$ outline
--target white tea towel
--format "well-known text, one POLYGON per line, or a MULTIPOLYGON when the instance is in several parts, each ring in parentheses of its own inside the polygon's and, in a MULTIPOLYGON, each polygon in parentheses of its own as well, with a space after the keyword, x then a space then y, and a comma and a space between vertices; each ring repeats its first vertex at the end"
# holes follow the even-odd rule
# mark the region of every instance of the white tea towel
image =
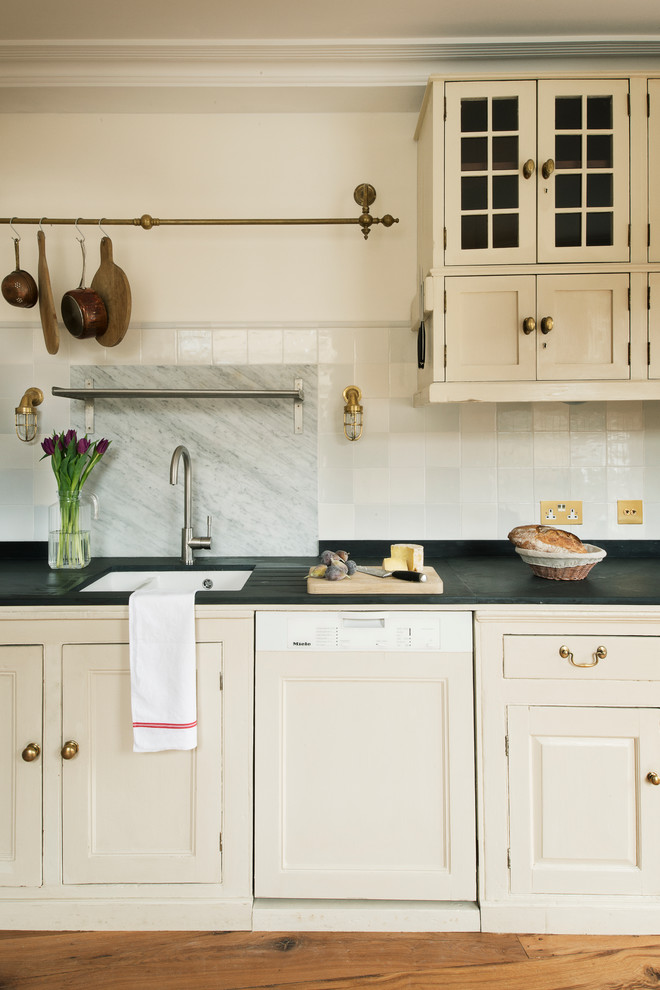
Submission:
POLYGON ((163 591, 155 581, 144 585, 130 595, 129 602, 129 632, 134 752, 195 749, 197 743, 195 619, 194 610, 194 591, 181 592, 163 591))

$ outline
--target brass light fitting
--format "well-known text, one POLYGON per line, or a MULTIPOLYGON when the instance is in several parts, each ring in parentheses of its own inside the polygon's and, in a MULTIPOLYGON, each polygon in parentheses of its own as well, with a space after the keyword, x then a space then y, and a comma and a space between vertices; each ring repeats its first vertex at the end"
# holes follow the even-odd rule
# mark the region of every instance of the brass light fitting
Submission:
POLYGON ((362 395, 361 391, 355 384, 347 387, 343 390, 343 395, 345 402, 344 409, 343 424, 344 434, 347 440, 351 441, 355 441, 359 440, 362 434, 363 424, 363 407, 360 402, 362 395))
POLYGON ((29 442, 35 438, 37 433, 38 418, 37 413, 34 407, 40 405, 43 401, 43 391, 36 387, 30 387, 24 394, 15 410, 15 423, 16 433, 19 439, 24 442, 29 442))

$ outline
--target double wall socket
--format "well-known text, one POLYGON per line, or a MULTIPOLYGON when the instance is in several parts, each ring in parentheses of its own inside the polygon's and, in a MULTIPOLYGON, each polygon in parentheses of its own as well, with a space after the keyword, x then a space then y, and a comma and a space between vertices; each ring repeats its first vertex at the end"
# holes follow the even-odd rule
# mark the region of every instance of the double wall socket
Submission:
POLYGON ((571 500, 569 501, 541 501, 540 504, 541 509, 540 516, 542 524, 556 525, 580 525, 583 521, 582 500, 571 500))

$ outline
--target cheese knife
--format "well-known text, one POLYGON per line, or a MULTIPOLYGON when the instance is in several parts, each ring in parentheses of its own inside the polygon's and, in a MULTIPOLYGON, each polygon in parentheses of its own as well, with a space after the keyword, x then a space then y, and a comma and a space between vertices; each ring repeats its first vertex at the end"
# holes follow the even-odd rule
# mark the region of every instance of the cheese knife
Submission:
POLYGON ((421 572, 404 570, 388 571, 381 567, 356 566, 356 571, 368 574, 375 577, 384 578, 393 577, 402 580, 417 582, 425 582, 427 579, 427 575, 421 572))

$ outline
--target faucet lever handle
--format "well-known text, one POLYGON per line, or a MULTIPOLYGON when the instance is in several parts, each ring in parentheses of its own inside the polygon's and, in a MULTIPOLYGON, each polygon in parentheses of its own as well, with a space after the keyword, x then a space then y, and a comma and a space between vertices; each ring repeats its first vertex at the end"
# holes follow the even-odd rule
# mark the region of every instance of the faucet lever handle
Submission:
POLYGON ((212 515, 207 515, 207 537, 210 544, 212 533, 212 515))

